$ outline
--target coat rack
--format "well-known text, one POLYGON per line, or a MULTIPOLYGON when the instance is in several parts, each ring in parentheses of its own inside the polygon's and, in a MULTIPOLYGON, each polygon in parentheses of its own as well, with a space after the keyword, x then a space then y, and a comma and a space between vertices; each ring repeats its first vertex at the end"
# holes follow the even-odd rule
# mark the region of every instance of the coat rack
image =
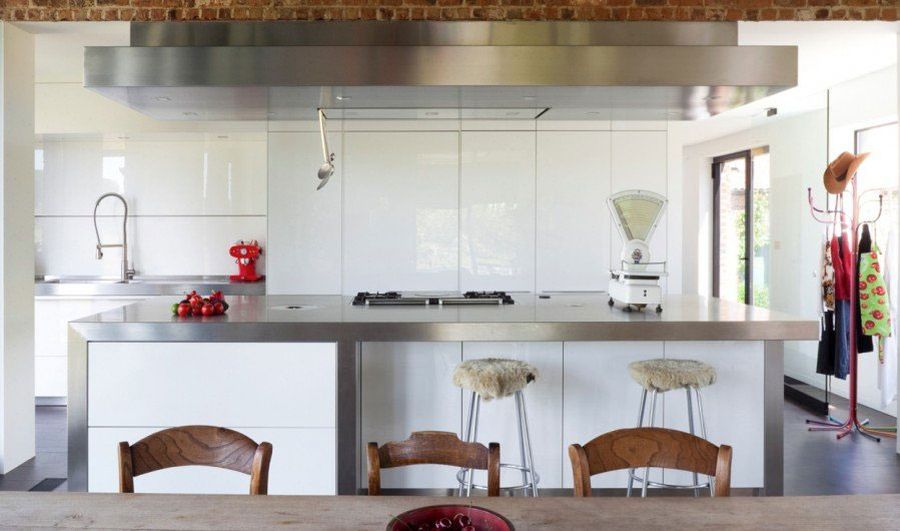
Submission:
MULTIPOLYGON (((807 419, 806 423, 812 425, 808 431, 837 431, 836 439, 841 439, 855 431, 868 438, 880 443, 881 437, 896 437, 896 433, 890 433, 890 428, 875 428, 868 426, 870 420, 858 418, 858 404, 857 387, 858 381, 857 323, 858 319, 855 296, 850 296, 851 325, 850 330, 850 353, 848 378, 849 392, 849 413, 846 421, 841 421, 828 414, 827 421, 807 419)), ((853 258, 849 261, 854 292, 857 288, 859 275, 857 262, 858 250, 858 229, 861 223, 873 223, 881 217, 883 202, 883 194, 879 193, 878 206, 878 213, 873 219, 860 222, 859 217, 859 199, 856 176, 853 175, 850 183, 853 209, 850 223, 842 216, 841 225, 850 229, 850 246, 853 258)), ((812 190, 808 187, 808 201, 812 217, 820 223, 835 224, 838 216, 844 212, 837 207, 843 203, 839 198, 833 211, 827 203, 825 209, 817 208, 813 202, 812 190)))

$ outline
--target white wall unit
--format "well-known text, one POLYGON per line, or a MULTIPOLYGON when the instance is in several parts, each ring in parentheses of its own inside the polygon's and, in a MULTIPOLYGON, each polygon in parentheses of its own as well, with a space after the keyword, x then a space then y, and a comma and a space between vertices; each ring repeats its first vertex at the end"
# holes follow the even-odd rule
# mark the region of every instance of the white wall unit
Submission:
POLYGON ((461 149, 459 213, 459 253, 460 287, 462 291, 481 290, 534 291, 535 282, 535 132, 467 132, 461 134, 461 149))
MULTIPOLYGON (((667 195, 667 133, 663 131, 613 131, 611 135, 611 194, 632 189, 643 189, 667 195)), ((651 261, 664 261, 667 256, 667 213, 664 213, 650 243, 651 261)), ((610 267, 618 266, 623 242, 614 226, 611 230, 610 247, 610 267)), ((662 279, 665 288, 666 279, 662 279)))
POLYGON ((343 292, 348 293, 379 290, 458 290, 458 134, 449 132, 353 132, 344 134, 344 178, 343 292))
MULTIPOLYGON (((494 357, 522 360, 535 366, 539 373, 538 379, 527 386, 524 392, 536 470, 541 479, 539 487, 544 488, 558 488, 562 486, 563 455, 560 451, 560 441, 562 436, 563 384, 562 342, 497 343, 467 342, 463 344, 463 359, 467 360, 494 357)), ((491 401, 482 401, 479 417, 478 441, 484 444, 498 442, 501 448, 501 459, 503 463, 521 464, 514 399, 510 397, 491 401)), ((501 470, 502 486, 522 484, 522 477, 520 471, 501 470)), ((468 413, 471 393, 463 391, 463 423, 468 413)), ((475 475, 477 483, 486 484, 486 473, 480 472, 475 475)))
POLYGON ((36 297, 35 302, 35 390, 34 394, 38 397, 67 397, 67 373, 68 323, 79 318, 120 307, 141 300, 141 298, 88 298, 36 297))
MULTIPOLYGON (((269 134, 269 194, 268 215, 271 222, 268 228, 267 277, 267 293, 273 294, 311 293, 318 294, 341 294, 341 241, 342 219, 341 212, 343 159, 337 161, 335 173, 323 189, 316 190, 317 180, 313 177, 322 160, 320 135, 310 132, 286 132, 269 134)), ((329 146, 337 155, 342 153, 341 134, 330 133, 329 146)))
MULTIPOLYGON (((386 442, 404 440, 414 431, 438 430, 459 433, 461 421, 461 392, 452 383, 452 372, 461 360, 461 345, 457 342, 439 343, 363 343, 361 357, 361 414, 360 449, 370 442, 376 442, 380 445, 386 442)), ((422 465, 389 470, 382 473, 382 487, 387 488, 451 488, 455 486, 455 468, 436 465, 422 465)), ((366 487, 367 468, 365 452, 360 455, 360 487, 366 487)))
MULTIPOLYGON (((335 428, 281 428, 233 427, 257 442, 269 442, 273 445, 268 492, 272 495, 336 495, 335 472, 335 428)), ((241 473, 217 468, 190 466, 162 470, 135 477, 135 493, 248 494, 251 477, 241 473)), ((161 428, 95 428, 88 429, 88 488, 89 492, 118 492, 118 442, 126 441, 132 444, 161 428)))
POLYGON ((611 174, 610 133, 603 131, 555 131, 537 133, 536 291, 606 290, 609 278, 608 271, 610 243, 610 219, 605 202, 610 192, 611 174))
POLYGON ((123 426, 164 426, 198 424, 251 427, 335 427, 335 345, 330 343, 206 343, 92 343, 88 356, 88 425, 92 427, 123 426))
MULTIPOLYGON (((564 457, 563 476, 563 486, 569 488, 573 487, 571 466, 567 452, 568 444, 576 443, 585 444, 597 436, 616 429, 634 427, 637 421, 642 388, 629 377, 628 364, 634 361, 664 357, 664 346, 663 342, 565 342, 564 347, 564 427, 561 451, 564 457)), ((591 483, 594 488, 622 488, 626 486, 627 475, 624 470, 592 476, 591 483)), ((662 400, 657 403, 657 418, 660 425, 663 418, 662 400)), ((653 470, 650 477, 655 480, 661 479, 659 471, 653 470)))
MULTIPOLYGON (((732 476, 732 488, 763 486, 764 454, 763 380, 764 372, 764 343, 757 341, 725 341, 719 342, 665 342, 665 357, 677 359, 696 359, 710 364, 717 370, 717 383, 701 390, 704 414, 708 432, 708 439, 716 445, 727 444, 733 447, 732 476)), ((665 408, 665 427, 688 432, 685 394, 682 390, 666 393, 665 408)), ((666 482, 690 483, 690 473, 666 471, 666 482)), ((700 425, 696 422, 695 428, 700 435, 700 425)))

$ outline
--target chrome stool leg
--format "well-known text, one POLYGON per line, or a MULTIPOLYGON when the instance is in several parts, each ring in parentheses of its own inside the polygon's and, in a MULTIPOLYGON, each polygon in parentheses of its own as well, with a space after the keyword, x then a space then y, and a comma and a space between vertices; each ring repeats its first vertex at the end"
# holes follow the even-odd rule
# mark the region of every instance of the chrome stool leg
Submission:
MULTIPOLYGON (((648 391, 646 389, 642 389, 641 401, 639 408, 639 414, 637 422, 637 427, 642 427, 648 391)), ((635 469, 631 468, 628 472, 628 479, 626 497, 631 497, 633 488, 635 469)))
MULTIPOLYGON (((471 442, 474 414, 477 397, 476 393, 472 391, 470 400, 469 409, 465 430, 461 437, 464 442, 471 442)), ((458 490, 458 496, 462 497, 464 494, 464 484, 460 483, 458 490)), ((465 470, 468 475, 468 469, 461 469, 461 471, 465 470)))
MULTIPOLYGON (((477 394, 473 392, 471 398, 468 418, 466 428, 466 432, 464 435, 464 442, 469 442, 477 440, 477 433, 481 398, 477 394)), ((456 476, 466 478, 466 481, 460 481, 458 492, 458 496, 463 496, 470 497, 474 478, 474 469, 461 469, 456 476)))
POLYGON ((526 469, 528 467, 526 453, 525 442, 525 438, 523 430, 522 415, 523 414, 522 405, 519 399, 520 392, 517 392, 514 397, 516 409, 517 417, 518 438, 522 470, 521 471, 523 485, 528 483, 528 473, 526 469))
MULTIPOLYGON (((685 387, 687 406, 687 412, 689 431, 690 435, 695 435, 693 407, 692 406, 691 387, 685 387)), ((698 485, 699 481, 698 474, 695 472, 692 473, 693 485, 698 485)), ((699 487, 692 490, 695 497, 699 497, 700 491, 699 487)))
POLYGON ((528 470, 527 474, 523 474, 524 478, 530 475, 532 496, 539 497, 537 485, 539 481, 539 477, 536 472, 534 464, 533 451, 530 437, 524 393, 518 390, 516 398, 521 405, 520 431, 524 429, 526 453, 528 461, 525 466, 528 470))
MULTIPOLYGON (((655 389, 652 393, 652 395, 649 416, 649 427, 653 428, 655 420, 656 404, 658 393, 655 389)), ((650 468, 648 465, 645 469, 642 485, 642 497, 646 499, 648 490, 650 468)))
MULTIPOLYGON (((708 440, 702 403, 701 393, 699 388, 695 389, 698 413, 701 429, 701 434, 704 439, 708 440)), ((710 496, 714 496, 714 484, 715 478, 712 476, 708 476, 708 481, 710 496)))

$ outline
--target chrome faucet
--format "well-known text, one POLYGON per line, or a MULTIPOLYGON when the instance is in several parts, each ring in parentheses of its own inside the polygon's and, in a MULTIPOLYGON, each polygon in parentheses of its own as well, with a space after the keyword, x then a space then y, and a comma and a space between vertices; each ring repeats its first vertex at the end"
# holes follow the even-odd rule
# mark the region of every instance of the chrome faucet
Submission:
POLYGON ((103 258, 103 248, 107 248, 122 247, 121 282, 126 282, 134 278, 135 271, 128 266, 127 231, 128 207, 126 199, 121 195, 117 193, 107 193, 100 196, 96 201, 93 214, 93 219, 97 242, 96 248, 97 252, 96 258, 99 260, 103 258), (97 210, 101 202, 108 197, 114 197, 120 200, 124 207, 124 212, 122 228, 122 244, 104 244, 101 242, 100 235, 97 223, 97 210))

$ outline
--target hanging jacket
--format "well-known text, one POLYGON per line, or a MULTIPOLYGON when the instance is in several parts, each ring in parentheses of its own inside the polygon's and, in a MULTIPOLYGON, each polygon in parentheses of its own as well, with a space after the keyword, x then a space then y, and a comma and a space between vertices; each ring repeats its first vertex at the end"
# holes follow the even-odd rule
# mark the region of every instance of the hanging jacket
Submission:
POLYGON ((849 248, 849 244, 844 234, 840 237, 835 235, 832 238, 831 248, 834 271, 835 283, 835 300, 849 300, 852 293, 852 288, 853 282, 851 276, 849 259, 851 254, 849 248))

